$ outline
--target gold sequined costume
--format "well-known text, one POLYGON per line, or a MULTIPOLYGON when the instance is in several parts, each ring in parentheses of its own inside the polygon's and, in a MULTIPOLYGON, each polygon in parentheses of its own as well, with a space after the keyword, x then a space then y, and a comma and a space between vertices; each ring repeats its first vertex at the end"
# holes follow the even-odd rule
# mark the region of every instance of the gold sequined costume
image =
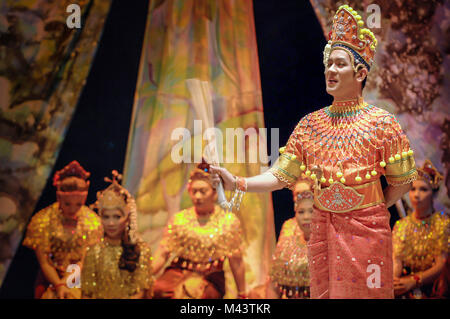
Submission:
MULTIPOLYGON (((86 247, 100 241, 103 235, 103 231, 100 219, 97 215, 86 206, 82 206, 76 216, 77 224, 75 230, 68 230, 63 227, 63 215, 59 207, 59 203, 57 202, 40 211, 34 215, 28 226, 26 236, 22 244, 34 250, 38 249, 47 255, 50 264, 54 266, 61 278, 67 275, 66 270, 69 265, 80 262, 86 247)), ((48 283, 41 283, 47 291, 45 295, 50 299, 51 290, 47 289, 48 283)))
POLYGON ((163 239, 159 245, 162 245, 176 257, 155 284, 155 295, 162 296, 168 291, 175 291, 174 298, 222 298, 225 292, 224 272, 222 268, 224 259, 240 251, 242 242, 240 220, 232 213, 223 211, 219 206, 215 206, 214 211, 205 223, 200 224, 194 207, 182 211, 174 215, 168 225, 163 239))
POLYGON ((271 281, 278 286, 279 291, 283 298, 307 298, 309 295, 309 270, 307 252, 307 245, 302 232, 294 216, 285 222, 282 227, 272 262, 270 273, 271 281))
POLYGON ((450 218, 443 212, 436 212, 424 220, 419 220, 412 214, 396 222, 393 232, 393 239, 394 255, 402 260, 403 266, 410 268, 411 273, 414 273, 426 270, 432 267, 434 262, 434 258, 444 253, 448 253, 450 218))
MULTIPOLYGON (((412 214, 396 222, 393 231, 393 245, 395 258, 400 259, 402 263, 402 275, 412 275, 426 270, 434 266, 435 258, 443 254, 448 254, 450 223, 450 218, 443 212, 436 212, 425 219, 419 220, 412 214)), ((400 297, 417 298, 418 294, 427 296, 431 295, 432 284, 420 286, 420 291, 408 292, 400 297)))
POLYGON ((152 286, 151 251, 147 244, 141 241, 138 244, 140 251, 140 256, 136 268, 133 272, 119 268, 119 260, 123 251, 122 245, 112 245, 104 240, 88 248, 82 272, 81 282, 82 290, 82 296, 97 299, 127 299, 143 291, 146 292, 147 296, 151 295, 152 286))

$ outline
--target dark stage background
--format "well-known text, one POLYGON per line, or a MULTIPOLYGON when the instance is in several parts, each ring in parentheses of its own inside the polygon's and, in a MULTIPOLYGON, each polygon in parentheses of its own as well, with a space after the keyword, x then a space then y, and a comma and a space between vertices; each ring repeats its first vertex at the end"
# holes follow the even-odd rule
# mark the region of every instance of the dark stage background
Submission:
MULTIPOLYGON (((106 176, 110 176, 111 170, 116 169, 121 171, 124 164, 136 82, 148 8, 148 0, 123 1, 113 1, 91 70, 51 176, 71 161, 76 159, 92 174, 88 203, 95 202, 96 192, 108 185, 102 180, 106 176)), ((253 4, 261 77, 265 123, 267 128, 279 128, 280 138, 280 145, 284 145, 295 126, 302 116, 332 102, 332 98, 325 91, 325 83, 323 74, 322 53, 326 41, 321 28, 309 1, 289 1, 255 0, 253 4)), ((38 269, 38 264, 33 252, 27 248, 20 246, 5 278, 0 293, 0 298, 33 298, 33 288, 38 269)), ((284 221, 294 215, 291 191, 285 189, 273 193, 273 203, 277 238, 284 221)), ((55 191, 50 178, 35 209, 36 212, 56 201, 55 191)), ((270 142, 270 129, 268 138, 270 142)))

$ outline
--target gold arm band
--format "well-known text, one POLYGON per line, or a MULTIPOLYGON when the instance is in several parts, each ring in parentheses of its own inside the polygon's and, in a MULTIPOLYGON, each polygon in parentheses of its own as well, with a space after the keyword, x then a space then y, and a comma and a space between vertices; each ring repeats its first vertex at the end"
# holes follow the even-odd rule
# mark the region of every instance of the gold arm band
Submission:
POLYGON ((400 185, 409 183, 417 178, 417 171, 414 158, 413 156, 409 156, 406 158, 402 158, 391 163, 387 163, 385 176, 387 181, 390 185, 400 185))
POLYGON ((287 183, 289 187, 293 186, 301 175, 301 170, 300 168, 301 164, 295 156, 287 153, 282 153, 279 157, 277 161, 269 171, 276 177, 280 180, 287 183))

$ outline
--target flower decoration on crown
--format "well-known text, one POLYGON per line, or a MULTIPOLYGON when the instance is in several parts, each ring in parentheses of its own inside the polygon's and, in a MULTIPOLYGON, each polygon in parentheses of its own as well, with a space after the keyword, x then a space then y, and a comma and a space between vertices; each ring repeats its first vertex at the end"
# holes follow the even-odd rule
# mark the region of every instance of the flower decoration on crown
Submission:
POLYGON ((377 40, 371 30, 367 28, 364 28, 364 22, 356 10, 347 5, 344 5, 339 7, 334 16, 328 43, 325 47, 323 60, 325 67, 327 67, 328 59, 333 49, 337 48, 341 48, 347 51, 352 59, 353 65, 363 64, 369 71, 373 63, 377 44, 377 40))
POLYGON ((439 188, 441 182, 442 182, 443 178, 442 174, 437 170, 430 160, 426 159, 422 167, 418 169, 418 175, 419 179, 427 181, 429 183, 433 190, 435 190, 439 188))
POLYGON ((310 191, 304 191, 299 193, 298 192, 296 199, 296 201, 300 201, 306 199, 313 199, 313 193, 310 191))
POLYGON ((96 208, 100 211, 106 209, 119 209, 129 216, 129 227, 128 229, 131 243, 136 243, 137 237, 137 213, 136 204, 133 196, 125 188, 120 185, 120 181, 122 180, 122 175, 115 170, 112 170, 112 180, 106 177, 105 176, 105 181, 111 183, 106 189, 97 193, 97 200, 92 208, 96 208))
POLYGON ((53 184, 54 186, 59 188, 59 186, 62 180, 69 177, 76 177, 82 179, 86 181, 89 177, 90 173, 85 170, 84 169, 76 160, 74 160, 62 169, 56 172, 53 178, 53 184))

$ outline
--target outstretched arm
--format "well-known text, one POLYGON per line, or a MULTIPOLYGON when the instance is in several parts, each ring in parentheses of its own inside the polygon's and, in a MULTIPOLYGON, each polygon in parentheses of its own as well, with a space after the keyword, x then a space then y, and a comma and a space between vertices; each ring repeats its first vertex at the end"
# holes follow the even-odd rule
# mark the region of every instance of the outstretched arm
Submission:
POLYGON ((288 184, 281 181, 270 172, 266 172, 264 173, 253 177, 247 178, 247 191, 252 192, 270 192, 284 188, 288 184))
MULTIPOLYGON (((255 176, 248 178, 246 178, 247 182, 247 192, 270 192, 284 188, 286 185, 286 183, 281 181, 277 178, 270 172, 265 172, 265 173, 255 176)), ((225 190, 235 190, 236 177, 232 175, 229 171, 224 168, 219 167, 215 166, 211 166, 210 169, 213 174, 212 181, 214 186, 217 186, 220 181, 220 177, 223 181, 225 190)))

